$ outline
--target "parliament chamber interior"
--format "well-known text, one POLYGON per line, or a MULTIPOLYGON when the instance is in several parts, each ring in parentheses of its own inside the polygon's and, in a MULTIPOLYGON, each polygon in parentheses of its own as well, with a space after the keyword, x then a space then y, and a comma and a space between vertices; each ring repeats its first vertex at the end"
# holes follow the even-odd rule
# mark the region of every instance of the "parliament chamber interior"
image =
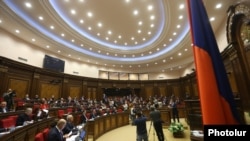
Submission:
MULTIPOLYGON (((0 47, 0 103, 0 141, 52 141, 52 129, 58 129, 62 141, 101 141, 102 137, 116 130, 120 130, 120 127, 133 126, 134 114, 141 113, 146 117, 150 117, 150 110, 157 105, 161 115, 164 132, 168 132, 173 123, 178 122, 184 124, 185 137, 166 136, 167 140, 173 140, 183 138, 183 141, 203 141, 204 120, 206 115, 202 110, 204 103, 201 87, 199 87, 200 73, 193 58, 192 41, 190 32, 191 28, 182 29, 186 36, 171 31, 184 27, 188 24, 188 12, 184 12, 184 21, 179 22, 182 18, 178 17, 177 11, 181 9, 189 10, 185 0, 152 2, 153 6, 138 0, 134 2, 127 0, 122 3, 115 1, 100 2, 79 0, 73 2, 66 0, 58 1, 26 1, 2 0, 0 4, 0 36, 1 40, 0 47), (135 21, 135 17, 128 16, 126 12, 134 8, 130 4, 135 5, 140 8, 144 23, 135 21), (173 45, 172 40, 181 40, 172 52, 163 52, 173 45), (85 11, 92 8, 96 10, 95 14, 85 11), (154 16, 148 14, 152 9, 156 11, 154 16), (116 38, 111 36, 118 33, 123 35, 116 38), (21 32, 17 30, 13 33, 13 27, 20 28, 21 32), (177 118, 173 111, 175 107, 178 111, 177 118), (97 19, 103 19, 107 25, 101 23, 97 19), (117 29, 116 33, 111 32, 110 28, 117 29), (157 26, 152 32, 143 33, 150 30, 157 26), (143 39, 150 39, 145 41, 139 41, 139 37, 143 39), (182 58, 179 52, 184 49, 182 58), (69 9, 74 6, 77 10, 69 9), (100 29, 104 25, 105 31, 100 29), (78 9, 80 13, 75 13, 78 9), (149 24, 155 20, 154 24, 149 24), (187 23, 181 25, 177 23, 187 23), (173 100, 176 105, 172 105, 173 100), (174 6, 179 8, 170 8, 174 6)), ((231 2, 219 3, 218 9, 222 6, 223 14, 213 9, 217 2, 216 0, 203 0, 209 16, 217 12, 219 23, 211 23, 216 34, 217 43, 220 47, 220 56, 225 69, 225 75, 232 93, 232 101, 240 124, 246 125, 250 124, 250 6, 250 2, 246 0, 231 2)), ((209 99, 207 107, 213 107, 214 99, 209 99)), ((147 119, 147 128, 151 128, 152 121, 147 119)), ((138 16, 138 10, 131 12, 134 16, 138 16)), ((210 90, 209 80, 205 85, 210 90)), ((208 71, 201 74, 208 74, 208 71)))

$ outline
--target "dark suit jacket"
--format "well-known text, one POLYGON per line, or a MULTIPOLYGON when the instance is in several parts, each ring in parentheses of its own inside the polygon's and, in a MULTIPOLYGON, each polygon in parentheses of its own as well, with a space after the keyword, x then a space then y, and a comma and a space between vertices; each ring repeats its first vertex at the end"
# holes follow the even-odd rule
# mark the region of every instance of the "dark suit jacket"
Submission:
POLYGON ((67 122, 65 127, 64 127, 62 131, 63 131, 63 134, 68 134, 74 127, 75 126, 71 123, 67 122))
POLYGON ((80 118, 81 119, 81 123, 86 123, 87 122, 87 118, 85 114, 84 116, 83 113, 80 118))
POLYGON ((63 136, 58 130, 56 127, 56 126, 52 128, 49 130, 48 136, 48 140, 46 141, 63 141, 63 136))
MULTIPOLYGON (((3 108, 0 108, 0 113, 4 113, 3 108)), ((9 112, 8 108, 6 106, 5 110, 6 108, 6 112, 9 112)))
POLYGON ((25 113, 21 114, 20 114, 17 119, 16 122, 16 126, 22 126, 23 125, 25 121, 31 121, 31 120, 30 116, 25 113))

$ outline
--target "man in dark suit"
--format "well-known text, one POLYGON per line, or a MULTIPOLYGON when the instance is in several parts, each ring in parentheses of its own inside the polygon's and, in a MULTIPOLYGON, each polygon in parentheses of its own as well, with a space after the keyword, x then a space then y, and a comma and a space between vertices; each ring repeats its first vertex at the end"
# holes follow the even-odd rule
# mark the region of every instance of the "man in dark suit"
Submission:
POLYGON ((62 131, 63 129, 66 125, 66 120, 64 119, 59 119, 56 126, 52 127, 49 131, 48 136, 48 140, 46 141, 64 141, 65 136, 63 136, 63 132, 62 131))
POLYGON ((25 113, 21 114, 17 117, 16 124, 16 126, 21 126, 26 125, 32 123, 33 123, 33 121, 31 117, 32 115, 32 108, 26 108, 25 113))
POLYGON ((3 94, 3 98, 5 102, 6 100, 7 104, 7 107, 9 110, 14 108, 14 104, 13 97, 17 96, 16 95, 15 91, 11 90, 13 89, 8 89, 8 91, 7 92, 3 94))
POLYGON ((0 107, 1 105, 0 109, 0 113, 7 113, 8 112, 7 103, 6 101, 2 101, 0 107))
POLYGON ((74 122, 74 117, 72 115, 68 115, 66 119, 67 119, 67 121, 66 126, 62 129, 64 130, 62 130, 64 135, 67 134, 71 133, 70 132, 70 130, 71 132, 74 127, 73 120, 74 122))

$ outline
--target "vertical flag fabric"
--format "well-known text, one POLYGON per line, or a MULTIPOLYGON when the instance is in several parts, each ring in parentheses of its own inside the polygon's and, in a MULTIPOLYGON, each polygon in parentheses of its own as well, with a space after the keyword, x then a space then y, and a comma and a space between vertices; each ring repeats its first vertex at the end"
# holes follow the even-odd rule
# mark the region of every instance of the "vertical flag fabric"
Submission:
POLYGON ((229 83, 224 65, 219 51, 217 43, 204 6, 202 0, 187 0, 189 13, 189 18, 193 43, 193 48, 196 71, 197 80, 201 106, 203 122, 204 125, 209 125, 213 124, 220 125, 239 124, 240 122, 234 99, 231 88, 229 83))

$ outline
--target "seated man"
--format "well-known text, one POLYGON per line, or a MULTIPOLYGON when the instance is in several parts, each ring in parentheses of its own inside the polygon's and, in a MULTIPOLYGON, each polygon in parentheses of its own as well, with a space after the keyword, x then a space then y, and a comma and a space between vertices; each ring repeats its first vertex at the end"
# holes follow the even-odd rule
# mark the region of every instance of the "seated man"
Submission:
POLYGON ((0 113, 7 113, 9 111, 7 107, 7 102, 6 101, 2 101, 0 107, 1 105, 0 109, 0 113))
POLYGON ((48 136, 48 140, 46 141, 64 141, 66 137, 67 136, 63 136, 63 132, 62 131, 66 125, 66 120, 64 119, 59 119, 56 125, 57 126, 52 127, 49 131, 48 136))
POLYGON ((16 126, 21 126, 31 123, 33 123, 33 121, 31 117, 32 115, 32 108, 26 108, 25 113, 21 114, 17 117, 16 124, 16 126))
POLYGON ((67 119, 67 121, 66 125, 63 130, 62 130, 64 135, 67 134, 71 133, 70 132, 70 130, 71 132, 74 127, 73 120, 74 122, 74 117, 72 115, 68 115, 66 119, 67 119))

